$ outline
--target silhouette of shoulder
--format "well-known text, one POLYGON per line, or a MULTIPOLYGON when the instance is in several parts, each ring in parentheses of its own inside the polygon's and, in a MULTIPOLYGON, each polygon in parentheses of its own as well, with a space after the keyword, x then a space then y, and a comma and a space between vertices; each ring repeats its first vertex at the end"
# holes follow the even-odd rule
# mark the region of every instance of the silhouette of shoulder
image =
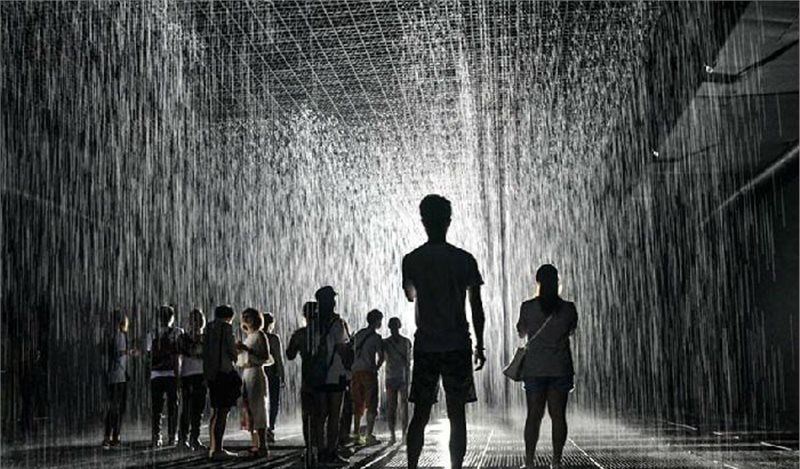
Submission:
POLYGON ((472 254, 465 250, 449 243, 435 244, 425 243, 412 251, 405 256, 406 259, 413 259, 420 256, 425 256, 434 251, 443 251, 452 254, 464 256, 469 258, 473 258, 472 254))

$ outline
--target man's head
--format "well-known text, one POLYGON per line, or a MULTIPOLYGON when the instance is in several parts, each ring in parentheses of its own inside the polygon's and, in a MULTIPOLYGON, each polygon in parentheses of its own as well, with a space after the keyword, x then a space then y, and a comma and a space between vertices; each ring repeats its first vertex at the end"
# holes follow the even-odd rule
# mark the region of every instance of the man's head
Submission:
POLYGON ((328 313, 332 312, 336 304, 335 297, 337 296, 337 292, 330 286, 324 286, 316 291, 315 296, 320 312, 328 313))
POLYGON ((159 322, 162 327, 168 327, 172 326, 175 316, 175 312, 173 307, 168 305, 163 305, 159 307, 158 316, 159 322))
POLYGON ((380 328, 382 321, 383 317, 383 313, 377 309, 373 309, 367 313, 367 321, 369 326, 376 330, 380 328))
POLYGON ((398 333, 402 326, 400 319, 397 317, 393 317, 389 319, 388 323, 388 327, 391 333, 394 334, 398 333))
POLYGON ((440 195, 434 194, 429 194, 423 198, 419 206, 420 210, 421 219, 429 238, 438 239, 444 239, 451 221, 452 209, 450 201, 440 195))
POLYGON ((235 313, 232 307, 228 305, 220 305, 215 308, 215 318, 226 322, 231 323, 235 314, 235 313))

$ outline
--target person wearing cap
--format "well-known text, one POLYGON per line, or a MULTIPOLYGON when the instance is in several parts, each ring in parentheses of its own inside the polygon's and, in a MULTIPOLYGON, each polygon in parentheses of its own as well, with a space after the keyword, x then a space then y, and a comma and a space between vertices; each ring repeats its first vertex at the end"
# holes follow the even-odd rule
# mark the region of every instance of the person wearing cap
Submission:
POLYGON ((310 329, 315 347, 311 359, 309 379, 314 391, 314 411, 311 428, 312 438, 319 449, 319 462, 330 464, 347 464, 348 460, 337 453, 337 447, 339 440, 340 422, 343 393, 350 378, 349 366, 352 362, 352 352, 349 346, 350 336, 349 329, 346 323, 335 311, 337 293, 331 286, 324 286, 315 293, 318 309, 318 318, 310 329))
POLYGON ((107 347, 107 382, 108 396, 107 409, 105 417, 105 429, 103 443, 103 448, 108 449, 119 446, 121 425, 127 399, 127 383, 130 379, 129 370, 129 357, 139 355, 138 350, 131 348, 128 340, 129 318, 120 311, 114 311, 112 315, 113 319, 113 329, 109 336, 107 347))
POLYGON ((378 371, 383 363, 383 341, 381 336, 377 331, 381 327, 383 316, 381 311, 374 309, 367 313, 367 326, 356 333, 353 338, 354 359, 352 369, 351 393, 353 402, 354 442, 359 445, 379 443, 373 433, 378 403, 378 371), (361 419, 366 411, 366 432, 362 435, 360 427, 361 419))
POLYGON ((475 259, 470 253, 446 242, 446 236, 451 220, 451 203, 442 196, 433 194, 424 197, 420 204, 422 223, 428 236, 428 241, 404 257, 402 263, 402 286, 409 301, 415 303, 416 330, 414 344, 414 358, 410 399, 415 405, 407 436, 408 468, 416 469, 424 442, 424 430, 429 420, 432 407, 437 400, 438 386, 441 377, 446 396, 447 413, 450 423, 450 455, 452 469, 461 469, 466 451, 466 404, 477 400, 473 376, 472 361, 473 356, 478 370, 486 363, 483 338, 485 319, 480 292, 483 281, 475 259), (465 307, 467 296, 470 302, 476 342, 473 352, 465 307))
POLYGON ((156 448, 162 446, 161 422, 166 395, 168 429, 167 442, 168 446, 176 446, 178 442, 177 437, 178 411, 177 379, 180 371, 180 358, 177 344, 178 338, 184 331, 180 328, 174 326, 175 314, 174 307, 167 305, 161 305, 158 310, 158 327, 149 333, 146 341, 147 351, 150 361, 152 420, 152 446, 156 448))
POLYGON ((408 424, 408 388, 410 381, 410 371, 412 352, 412 344, 410 340, 400 334, 402 324, 399 318, 393 317, 388 320, 388 327, 390 331, 390 336, 383 340, 383 348, 386 365, 385 370, 385 383, 387 407, 387 419, 390 432, 390 443, 394 444, 396 440, 395 429, 397 413, 399 408, 401 423, 402 441, 405 441, 408 424))

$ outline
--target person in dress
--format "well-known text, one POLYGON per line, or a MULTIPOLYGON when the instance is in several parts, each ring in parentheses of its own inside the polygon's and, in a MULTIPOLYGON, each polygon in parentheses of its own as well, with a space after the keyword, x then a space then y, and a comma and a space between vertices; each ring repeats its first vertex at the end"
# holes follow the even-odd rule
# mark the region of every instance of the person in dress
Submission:
POLYGON ((268 456, 268 447, 266 433, 268 426, 267 399, 267 380, 264 367, 272 364, 267 336, 263 330, 264 320, 261 312, 253 308, 246 308, 241 315, 241 327, 246 336, 242 342, 236 343, 239 354, 238 364, 243 370, 242 378, 243 382, 243 395, 245 402, 245 410, 247 414, 248 430, 251 434, 252 446, 249 452, 252 457, 268 456))

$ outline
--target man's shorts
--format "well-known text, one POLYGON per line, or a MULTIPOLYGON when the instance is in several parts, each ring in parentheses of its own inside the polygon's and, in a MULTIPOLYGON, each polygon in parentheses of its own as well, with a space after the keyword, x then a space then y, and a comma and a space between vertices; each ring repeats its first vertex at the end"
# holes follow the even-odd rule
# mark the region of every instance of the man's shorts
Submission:
POLYGON ((432 404, 438 401, 439 378, 441 377, 447 400, 452 403, 467 403, 477 401, 473 376, 472 355, 470 349, 456 351, 440 352, 428 352, 414 351, 411 389, 409 397, 409 401, 416 404, 432 404))
POLYGON ((567 375, 563 376, 550 376, 528 377, 524 378, 523 383, 523 387, 526 393, 545 393, 550 390, 565 392, 570 392, 574 387, 574 382, 573 375, 567 375))
POLYGON ((408 391, 408 383, 407 378, 403 377, 386 377, 385 382, 385 386, 387 390, 398 391, 408 391))
POLYGON ((377 373, 368 371, 354 371, 351 383, 351 395, 353 403, 353 412, 357 415, 363 415, 366 410, 373 412, 377 411, 378 399, 378 380, 377 373))

